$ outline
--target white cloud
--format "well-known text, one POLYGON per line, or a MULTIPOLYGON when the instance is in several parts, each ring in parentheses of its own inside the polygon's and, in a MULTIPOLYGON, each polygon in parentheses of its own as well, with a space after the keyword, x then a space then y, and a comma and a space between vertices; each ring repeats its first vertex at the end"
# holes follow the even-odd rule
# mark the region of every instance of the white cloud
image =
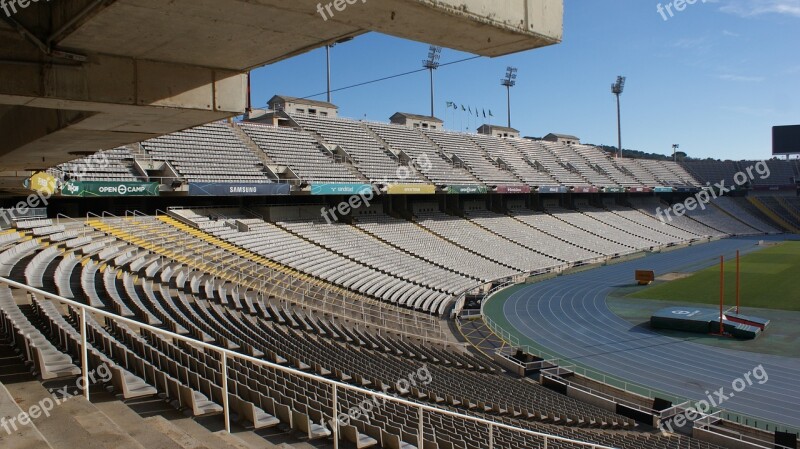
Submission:
POLYGON ((719 79, 726 81, 743 82, 760 82, 764 81, 764 77, 756 76, 746 76, 731 74, 723 74, 719 76, 719 79))
POLYGON ((741 17, 752 17, 767 14, 775 14, 786 15, 800 18, 800 0, 733 0, 719 9, 724 12, 737 15, 741 17))

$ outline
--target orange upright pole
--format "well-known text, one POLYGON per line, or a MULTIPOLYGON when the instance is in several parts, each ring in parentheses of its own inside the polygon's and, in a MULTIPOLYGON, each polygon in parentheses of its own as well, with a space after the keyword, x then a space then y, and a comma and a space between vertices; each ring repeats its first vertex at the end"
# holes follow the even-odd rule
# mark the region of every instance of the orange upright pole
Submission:
POLYGON ((740 253, 737 249, 736 258, 736 313, 739 314, 740 312, 740 253))
POLYGON ((720 256, 720 324, 719 331, 720 335, 724 335, 723 315, 724 297, 724 256, 720 256))

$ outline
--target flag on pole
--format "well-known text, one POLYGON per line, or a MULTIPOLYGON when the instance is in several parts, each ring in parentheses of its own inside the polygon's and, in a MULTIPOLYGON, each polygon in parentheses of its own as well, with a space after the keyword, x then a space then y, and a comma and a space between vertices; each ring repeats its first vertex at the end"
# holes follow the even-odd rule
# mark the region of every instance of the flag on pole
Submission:
POLYGON ((481 112, 483 112, 483 117, 486 118, 487 118, 486 110, 485 109, 481 112))
POLYGON ((490 111, 489 109, 488 114, 490 117, 494 117, 494 116, 491 110, 490 111))
POLYGON ((470 114, 470 116, 472 112, 471 107, 472 106, 468 106, 468 110, 470 114))
POLYGON ((466 111, 466 109, 462 103, 461 106, 462 111, 466 111))

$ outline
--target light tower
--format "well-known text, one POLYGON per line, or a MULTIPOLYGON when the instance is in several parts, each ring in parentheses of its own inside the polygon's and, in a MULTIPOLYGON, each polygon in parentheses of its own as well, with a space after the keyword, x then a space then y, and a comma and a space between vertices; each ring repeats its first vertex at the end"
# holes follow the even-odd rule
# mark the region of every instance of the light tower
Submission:
POLYGON ((680 145, 678 144, 674 144, 672 145, 673 151, 673 156, 674 162, 677 162, 677 151, 680 147, 680 145))
POLYGON ((431 45, 429 50, 428 59, 423 61, 423 67, 429 70, 430 74, 430 85, 431 117, 435 117, 434 100, 435 96, 434 85, 434 79, 433 72, 439 68, 441 55, 442 51, 442 47, 431 45))
POLYGON ((617 104, 618 133, 618 157, 621 158, 622 156, 622 143, 621 120, 621 116, 620 97, 624 90, 625 85, 626 81, 626 77, 622 76, 618 76, 616 82, 612 86, 612 93, 616 96, 617 104))
POLYGON ((327 102, 330 103, 332 102, 331 89, 331 48, 335 47, 338 44, 344 43, 352 40, 352 37, 348 37, 339 40, 333 43, 326 45, 326 55, 327 77, 327 102))
POLYGON ((516 85, 517 76, 518 68, 508 66, 505 78, 501 80, 501 85, 507 87, 507 107, 508 127, 511 128, 511 116, 510 93, 510 89, 516 85))

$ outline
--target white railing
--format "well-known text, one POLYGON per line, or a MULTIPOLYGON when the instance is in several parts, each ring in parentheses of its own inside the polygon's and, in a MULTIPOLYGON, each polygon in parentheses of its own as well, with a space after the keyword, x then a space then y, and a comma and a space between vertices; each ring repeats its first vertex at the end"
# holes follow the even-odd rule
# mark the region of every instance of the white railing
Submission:
MULTIPOLYGON (((338 418, 339 414, 338 399, 338 391, 350 391, 366 395, 373 398, 396 403, 416 409, 419 417, 418 446, 422 448, 424 440, 424 412, 442 415, 487 426, 488 430, 487 438, 489 449, 494 449, 494 435, 496 428, 542 439, 544 448, 547 449, 551 442, 560 442, 595 449, 615 449, 608 446, 578 441, 533 431, 477 417, 467 415, 396 397, 388 394, 375 392, 260 359, 196 340, 92 307, 7 279, 0 277, 1 284, 61 303, 79 310, 79 329, 81 337, 81 373, 83 385, 89 385, 89 377, 87 331, 87 313, 92 314, 137 327, 168 338, 184 342, 216 353, 220 356, 223 418, 226 432, 230 433, 231 427, 228 385, 228 359, 244 361, 290 375, 310 379, 330 386, 332 394, 333 428, 334 449, 338 449, 340 436, 338 418)), ((84 397, 90 401, 90 388, 84 388, 84 397)))

